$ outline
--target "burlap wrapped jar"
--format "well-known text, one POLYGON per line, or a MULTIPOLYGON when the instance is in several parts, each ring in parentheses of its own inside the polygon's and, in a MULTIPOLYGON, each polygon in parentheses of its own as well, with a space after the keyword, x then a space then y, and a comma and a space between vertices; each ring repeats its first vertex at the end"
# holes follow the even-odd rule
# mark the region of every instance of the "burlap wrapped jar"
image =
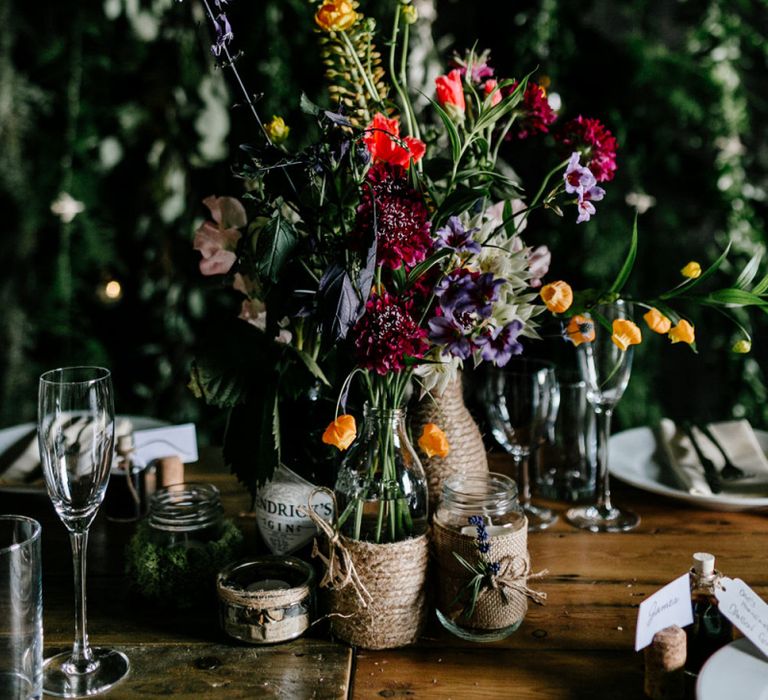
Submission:
POLYGON ((423 397, 412 409, 411 427, 414 438, 419 437, 426 423, 434 423, 442 429, 446 436, 451 449, 446 458, 436 457, 428 458, 421 453, 420 458, 428 479, 430 512, 434 512, 441 497, 443 484, 448 477, 458 474, 468 475, 479 474, 487 474, 489 470, 486 452, 481 433, 477 425, 464 402, 462 384, 462 376, 460 371, 442 394, 423 397))

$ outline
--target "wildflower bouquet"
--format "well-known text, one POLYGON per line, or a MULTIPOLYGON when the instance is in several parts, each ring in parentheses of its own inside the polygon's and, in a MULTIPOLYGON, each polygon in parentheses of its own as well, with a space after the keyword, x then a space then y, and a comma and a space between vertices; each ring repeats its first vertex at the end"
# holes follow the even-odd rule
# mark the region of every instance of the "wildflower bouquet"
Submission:
MULTIPOLYGON (((438 78, 425 118, 418 119, 407 81, 409 28, 418 18, 410 0, 393 1, 393 26, 386 69, 375 43, 375 25, 353 0, 326 0, 316 10, 315 21, 333 105, 323 109, 302 96, 303 111, 318 127, 319 138, 304 149, 291 149, 290 127, 278 116, 264 123, 245 88, 243 93, 261 133, 260 143, 244 146, 245 160, 237 166, 247 190, 242 199, 212 198, 205 201, 214 217, 195 234, 203 274, 221 274, 242 296, 241 318, 250 324, 249 332, 240 331, 240 341, 252 354, 248 362, 199 361, 193 369, 191 388, 200 396, 231 411, 224 458, 252 489, 269 479, 279 462, 285 438, 296 439, 279 418, 283 402, 307 385, 337 388, 336 416, 322 440, 345 451, 357 436, 354 417, 343 412, 352 383, 359 379, 369 407, 382 412, 401 408, 413 384, 426 392, 442 389, 464 362, 504 364, 523 349, 522 339, 537 337, 537 290, 551 260, 546 246, 528 247, 521 236, 533 211, 547 209, 560 216, 564 207, 575 206, 577 221, 588 221, 615 171, 616 140, 598 120, 578 116, 559 129, 545 90, 528 76, 497 78, 487 53, 472 51, 454 58, 446 73, 438 78), (511 165, 517 141, 538 138, 551 169, 529 196, 511 165)), ((213 52, 243 85, 230 49, 233 36, 223 0, 203 1, 216 35, 213 52)), ((371 461, 370 477, 394 484, 392 430, 371 461)), ((426 454, 445 454, 449 448, 438 427, 430 424, 418 442, 426 454)), ((376 535, 394 541, 414 533, 394 509, 387 533, 376 535)), ((399 508, 408 495, 392 487, 379 498, 399 508)), ((364 485, 355 499, 371 498, 364 485)))

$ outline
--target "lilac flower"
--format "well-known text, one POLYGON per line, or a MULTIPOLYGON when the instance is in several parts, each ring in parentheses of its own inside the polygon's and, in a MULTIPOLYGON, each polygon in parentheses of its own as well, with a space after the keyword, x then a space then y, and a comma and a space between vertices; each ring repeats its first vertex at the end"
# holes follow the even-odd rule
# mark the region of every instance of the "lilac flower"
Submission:
POLYGON ((469 252, 479 254, 482 250, 480 244, 476 241, 472 239, 472 233, 480 229, 475 228, 466 230, 458 216, 451 216, 446 225, 436 231, 437 238, 436 245, 437 248, 450 248, 458 252, 469 252))
POLYGON ((481 356, 483 360, 492 362, 500 368, 507 364, 512 356, 521 354, 523 349, 522 344, 517 340, 522 328, 522 322, 515 320, 505 326, 482 334, 475 340, 475 345, 481 349, 481 356))
POLYGON ((580 153, 576 151, 571 154, 568 165, 564 174, 565 188, 566 192, 571 194, 575 193, 580 196, 583 192, 593 187, 596 183, 595 177, 587 167, 580 165, 580 153))
POLYGON ((450 354, 461 359, 467 359, 471 355, 472 347, 468 338, 464 336, 462 328, 452 319, 442 316, 436 316, 428 321, 430 340, 442 346, 450 354))
POLYGON ((225 13, 221 12, 213 21, 216 34, 216 42, 211 46, 211 50, 214 56, 218 57, 221 53, 232 40, 234 38, 231 26, 225 13))
POLYGON ((596 210, 592 202, 602 200, 605 194, 605 190, 598 186, 595 186, 580 194, 577 204, 579 213, 576 223, 581 223, 590 220, 591 216, 595 214, 596 210))

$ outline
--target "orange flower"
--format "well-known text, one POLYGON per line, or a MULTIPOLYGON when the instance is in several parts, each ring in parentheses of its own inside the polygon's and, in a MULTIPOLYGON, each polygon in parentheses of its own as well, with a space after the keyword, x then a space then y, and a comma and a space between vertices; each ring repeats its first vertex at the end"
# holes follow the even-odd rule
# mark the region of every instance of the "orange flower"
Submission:
POLYGON ((348 0, 327 0, 318 10, 315 16, 315 20, 317 25, 326 32, 346 30, 353 26, 360 16, 355 10, 353 4, 348 0))
POLYGON ((685 277, 691 279, 695 279, 699 277, 702 273, 701 267, 699 263, 694 261, 690 261, 685 267, 681 269, 681 274, 685 277))
POLYGON ((335 419, 326 429, 322 437, 322 442, 336 447, 342 451, 346 450, 356 438, 356 424, 354 416, 345 414, 335 419))
POLYGON ((651 308, 643 317, 649 328, 653 331, 660 334, 666 334, 671 329, 671 320, 655 308, 651 308))
POLYGON ((466 106, 461 73, 457 68, 451 71, 446 75, 438 76, 435 80, 437 99, 441 106, 445 108, 450 108, 451 112, 461 115, 465 112, 466 106))
POLYGON ((428 458, 436 456, 443 458, 449 454, 450 450, 450 446, 444 432, 435 423, 427 423, 424 427, 421 435, 418 440, 418 444, 424 452, 428 458))
POLYGON ((573 304, 573 292, 569 284, 563 281, 556 281, 543 286, 540 292, 540 296, 551 313, 563 313, 573 304))
POLYGON ((383 113, 376 113, 372 121, 366 128, 363 139, 371 155, 373 162, 382 161, 397 165, 407 169, 410 165, 411 159, 417 163, 423 156, 426 150, 426 145, 420 140, 410 136, 401 138, 399 134, 399 123, 397 118, 388 119, 383 113))
POLYGON ((488 79, 484 84, 484 90, 486 97, 490 95, 491 97, 491 106, 494 106, 500 103, 502 99, 501 91, 497 89, 498 85, 497 81, 493 79, 488 79))
POLYGON ((571 319, 566 328, 566 336, 577 346, 586 342, 592 342, 595 338, 595 328, 592 320, 582 315, 574 315, 571 319))
POLYGON ((639 344, 642 339, 642 335, 638 326, 633 322, 627 319, 615 319, 612 325, 613 332, 611 339, 618 348, 622 351, 626 351, 629 346, 639 344))
POLYGON ((695 342, 695 329, 688 321, 681 319, 678 324, 669 331, 668 336, 672 343, 684 342, 690 345, 695 342))

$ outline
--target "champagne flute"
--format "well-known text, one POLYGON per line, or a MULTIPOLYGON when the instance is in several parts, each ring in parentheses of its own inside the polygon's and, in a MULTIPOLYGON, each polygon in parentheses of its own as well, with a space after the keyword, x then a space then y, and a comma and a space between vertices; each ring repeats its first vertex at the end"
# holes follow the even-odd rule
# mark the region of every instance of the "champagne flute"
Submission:
POLYGON ((529 465, 531 449, 542 441, 559 403, 559 394, 553 364, 542 361, 525 358, 513 358, 504 368, 490 368, 486 389, 485 407, 493 435, 502 447, 513 457, 519 484, 520 503, 528 519, 528 531, 536 531, 548 528, 557 521, 557 515, 550 509, 531 504, 530 471, 529 465))
POLYGON ((40 376, 38 404, 38 439, 45 481, 49 496, 59 517, 69 532, 73 555, 75 590, 75 639, 72 651, 59 654, 45 661, 43 686, 45 693, 61 697, 83 697, 105 692, 128 673, 129 663, 125 654, 108 648, 92 648, 88 643, 85 580, 88 531, 105 495, 113 457, 114 431, 114 412, 111 375, 107 369, 96 367, 67 367, 49 371, 40 376))
MULTIPOLYGON (((610 428, 613 410, 623 395, 630 378, 633 355, 632 345, 623 351, 612 341, 610 332, 598 324, 594 341, 580 344, 577 348, 578 363, 582 378, 586 384, 587 398, 595 413, 598 428, 597 471, 596 496, 594 504, 571 508, 566 513, 566 518, 573 526, 595 532, 620 532, 634 529, 639 523, 641 518, 633 512, 616 508, 611 501, 608 464, 610 428)), ((609 325, 620 319, 631 319, 631 305, 620 300, 610 304, 598 305, 591 316, 596 319, 601 319, 609 325)))

